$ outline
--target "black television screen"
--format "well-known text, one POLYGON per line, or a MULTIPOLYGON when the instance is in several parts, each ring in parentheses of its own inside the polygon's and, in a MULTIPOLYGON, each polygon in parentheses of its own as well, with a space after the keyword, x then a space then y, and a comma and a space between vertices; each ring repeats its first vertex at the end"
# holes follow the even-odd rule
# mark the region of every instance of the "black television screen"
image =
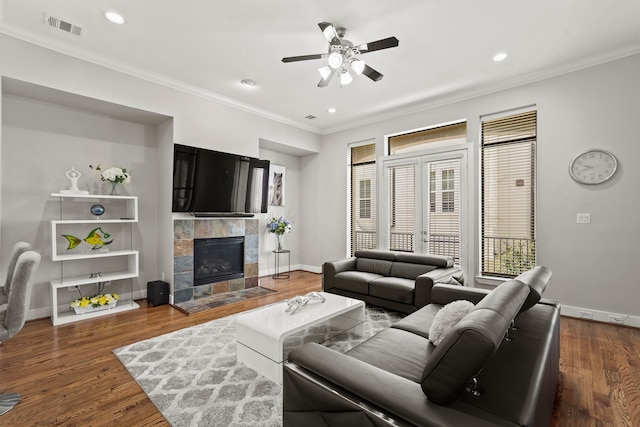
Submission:
POLYGON ((238 155, 182 145, 174 143, 173 188, 173 196, 172 207, 173 212, 188 212, 196 214, 250 214, 267 212, 268 173, 269 161, 238 155))

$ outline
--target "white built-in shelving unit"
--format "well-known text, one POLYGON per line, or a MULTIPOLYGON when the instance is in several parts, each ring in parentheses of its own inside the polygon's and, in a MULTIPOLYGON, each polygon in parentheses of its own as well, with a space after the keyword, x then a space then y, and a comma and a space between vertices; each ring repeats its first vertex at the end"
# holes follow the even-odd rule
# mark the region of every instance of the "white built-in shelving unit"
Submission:
POLYGON ((53 193, 51 196, 59 199, 60 209, 59 219, 51 220, 51 260, 60 263, 60 277, 51 281, 52 309, 52 324, 59 325, 138 308, 139 306, 133 299, 133 279, 139 276, 139 252, 133 246, 134 224, 138 223, 138 198, 134 196, 53 193), (105 293, 113 293, 107 288, 114 286, 114 282, 128 282, 128 295, 121 293, 116 306, 110 309, 81 314, 76 314, 70 305, 71 300, 60 301, 58 297, 60 290, 78 291, 77 295, 92 296, 92 290, 97 289, 102 282, 105 286, 105 293), (98 229, 109 236, 105 241, 112 240, 111 244, 96 248, 83 240, 75 249, 69 249, 68 241, 62 235, 67 234, 83 239, 93 230, 98 229), (104 205, 105 213, 100 216, 92 216, 90 208, 96 204, 104 205))

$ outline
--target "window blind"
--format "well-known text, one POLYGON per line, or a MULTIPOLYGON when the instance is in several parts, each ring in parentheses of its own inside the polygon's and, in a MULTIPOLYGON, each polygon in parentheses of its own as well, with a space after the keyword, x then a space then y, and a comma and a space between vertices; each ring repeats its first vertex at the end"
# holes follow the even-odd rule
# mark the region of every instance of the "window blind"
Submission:
POLYGON ((388 141, 389 147, 388 151, 390 155, 426 149, 428 144, 445 142, 452 143, 462 143, 466 142, 466 122, 445 125, 389 137, 388 141))
POLYGON ((482 121, 481 143, 482 219, 482 275, 513 277, 535 266, 536 258, 535 235, 536 165, 537 111, 528 112, 490 120, 482 121))

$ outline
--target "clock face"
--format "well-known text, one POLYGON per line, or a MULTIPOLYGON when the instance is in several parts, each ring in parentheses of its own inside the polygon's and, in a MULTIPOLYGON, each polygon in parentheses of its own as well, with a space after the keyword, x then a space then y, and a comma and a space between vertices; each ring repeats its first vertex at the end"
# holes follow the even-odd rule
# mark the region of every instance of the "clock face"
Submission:
POLYGON ((585 151, 577 156, 571 161, 569 171, 572 178, 579 183, 588 184, 598 184, 604 182, 613 176, 617 168, 617 160, 613 154, 604 150, 593 149, 585 151))

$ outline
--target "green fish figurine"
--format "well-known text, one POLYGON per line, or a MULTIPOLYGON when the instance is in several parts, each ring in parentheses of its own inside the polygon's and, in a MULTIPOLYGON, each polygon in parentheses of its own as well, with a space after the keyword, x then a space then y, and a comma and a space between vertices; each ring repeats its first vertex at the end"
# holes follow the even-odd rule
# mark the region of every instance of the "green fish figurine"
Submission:
POLYGON ((114 240, 106 241, 106 239, 110 238, 110 234, 103 231, 101 227, 99 227, 92 230, 85 239, 81 239, 71 235, 61 235, 66 238, 68 242, 67 250, 71 250, 79 246, 79 245, 83 240, 92 246, 91 250, 96 250, 102 248, 103 246, 111 244, 114 240))

